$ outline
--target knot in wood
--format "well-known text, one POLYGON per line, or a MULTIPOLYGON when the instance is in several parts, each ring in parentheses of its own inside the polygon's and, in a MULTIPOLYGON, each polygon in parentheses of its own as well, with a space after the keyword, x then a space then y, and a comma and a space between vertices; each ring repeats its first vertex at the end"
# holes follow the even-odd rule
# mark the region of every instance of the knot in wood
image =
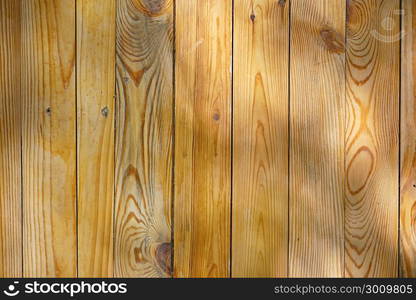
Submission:
POLYGON ((109 113, 109 109, 106 105, 103 109, 102 107, 101 114, 105 117, 107 117, 109 113))

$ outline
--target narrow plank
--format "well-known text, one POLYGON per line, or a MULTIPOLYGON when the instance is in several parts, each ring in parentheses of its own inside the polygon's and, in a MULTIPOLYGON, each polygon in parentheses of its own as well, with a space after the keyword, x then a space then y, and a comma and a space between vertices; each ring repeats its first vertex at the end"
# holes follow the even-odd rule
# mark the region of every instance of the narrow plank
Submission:
POLYGON ((59 1, 55 0, 30 0, 22 2, 22 105, 23 122, 22 126, 23 190, 23 259, 24 277, 76 277, 76 150, 75 127, 75 4, 72 0, 59 1))
POLYGON ((175 165, 174 216, 174 277, 229 277, 230 243, 230 201, 231 179, 230 139, 231 121, 231 54, 232 0, 177 0, 176 5, 175 118, 175 165))
POLYGON ((401 53, 401 137, 400 145, 401 157, 400 181, 401 185, 400 220, 400 277, 416 277, 416 229, 414 221, 416 210, 416 141, 415 137, 416 127, 416 86, 415 82, 416 78, 416 3, 411 0, 402 0, 402 29, 404 36, 402 40, 401 53))
POLYGON ((113 277, 113 221, 114 181, 114 108, 115 78, 115 17, 116 11, 115 0, 77 0, 77 114, 78 152, 78 248, 79 254, 78 265, 80 277, 113 277))
POLYGON ((398 176, 399 96, 400 43, 398 38, 400 27, 399 0, 353 0, 348 3, 347 69, 346 80, 346 104, 345 189, 346 196, 345 209, 345 251, 345 277, 397 277, 398 263, 398 176))
POLYGON ((329 0, 291 0, 291 70, 290 75, 291 87, 290 110, 290 193, 289 206, 290 216, 289 275, 293 277, 340 277, 344 275, 343 202, 343 194, 344 130, 343 125, 345 93, 345 55, 344 44, 345 22, 345 2, 329 0))
POLYGON ((21 233, 22 223, 21 190, 22 186, 21 177, 21 119, 20 64, 20 50, 21 6, 19 1, 0 0, 0 124, 0 277, 22 277, 22 240, 21 233))
POLYGON ((232 277, 287 277, 288 240, 288 109, 289 25, 288 21, 289 11, 289 2, 270 0, 242 0, 234 3, 234 65, 233 86, 234 94, 233 123, 233 161, 232 262, 232 277))
POLYGON ((172 120, 173 102, 173 2, 162 0, 152 1, 118 0, 117 4, 116 59, 117 70, 116 143, 116 196, 115 233, 115 275, 121 277, 171 277, 171 209, 173 138, 173 124, 172 120))

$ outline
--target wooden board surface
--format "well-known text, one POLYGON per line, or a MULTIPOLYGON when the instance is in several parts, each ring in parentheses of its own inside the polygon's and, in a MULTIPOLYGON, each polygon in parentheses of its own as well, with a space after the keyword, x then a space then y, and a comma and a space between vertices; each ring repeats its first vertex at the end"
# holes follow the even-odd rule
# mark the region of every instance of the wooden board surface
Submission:
POLYGON ((228 277, 230 269, 230 212, 231 168, 231 90, 232 0, 194 0, 176 0, 175 110, 175 176, 174 207, 174 277, 228 277))
POLYGON ((344 67, 345 63, 344 36, 345 28, 345 2, 326 0, 307 1, 303 0, 291 0, 291 12, 290 119, 290 177, 289 220, 290 224, 289 247, 289 275, 293 277, 340 277, 344 275, 343 202, 343 192, 344 130, 343 125, 345 93, 344 67))
POLYGON ((115 260, 115 275, 122 277, 171 277, 171 206, 173 141, 173 1, 153 1, 147 0, 140 3, 134 0, 117 0, 117 38, 116 49, 117 53, 116 160, 115 260))
POLYGON ((407 277, 416 277, 416 227, 415 223, 416 203, 416 141, 415 137, 416 127, 416 85, 415 83, 416 75, 416 4, 413 0, 402 0, 402 31, 404 35, 402 40, 401 53, 402 57, 401 74, 401 165, 400 173, 401 177, 400 227, 400 276, 407 277))
POLYGON ((415 49, 416 3, 412 0, 0 0, 0 234, 0 277, 288 277, 416 277, 416 247, 414 211, 416 193, 415 160, 415 49))
POLYGON ((56 1, 52 0, 22 0, 22 72, 21 76, 22 106, 22 114, 23 210, 23 261, 24 277, 71 277, 76 275, 76 166, 75 89, 75 3, 71 0, 56 1))
POLYGON ((114 137, 115 55, 115 0, 77 0, 77 122, 78 146, 78 265, 80 277, 113 277, 113 234, 114 170, 114 137))
POLYGON ((233 153, 232 270, 232 277, 279 277, 287 276, 288 240, 288 119, 289 23, 289 3, 280 3, 274 0, 260 0, 254 1, 245 0, 234 2, 234 26, 233 121, 233 153))
POLYGON ((20 63, 21 61, 20 50, 21 6, 19 1, 0 0, 0 53, 0 277, 22 277, 22 240, 21 233, 22 229, 21 208, 21 117, 20 63))
POLYGON ((347 70, 346 76, 347 84, 346 94, 347 98, 346 104, 345 187, 346 198, 345 207, 345 276, 350 277, 397 277, 398 247, 398 178, 399 96, 400 40, 400 4, 398 0, 351 0, 348 5, 347 70))

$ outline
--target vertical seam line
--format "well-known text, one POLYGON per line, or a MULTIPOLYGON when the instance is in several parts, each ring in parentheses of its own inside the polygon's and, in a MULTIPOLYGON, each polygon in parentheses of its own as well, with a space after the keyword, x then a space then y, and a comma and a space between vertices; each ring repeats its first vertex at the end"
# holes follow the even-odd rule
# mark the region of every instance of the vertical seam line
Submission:
POLYGON ((344 139, 343 146, 343 175, 342 188, 343 210, 343 267, 342 274, 345 279, 346 262, 345 264, 346 246, 346 234, 345 236, 346 228, 346 192, 345 188, 346 184, 346 177, 345 179, 346 171, 346 126, 347 104, 347 75, 348 41, 348 21, 349 19, 348 14, 349 0, 346 0, 345 5, 345 14, 344 37, 344 45, 345 49, 344 54, 344 103, 343 110, 344 108, 343 123, 343 141, 344 139))
MULTIPOLYGON (((400 277, 400 253, 401 249, 400 245, 401 239, 401 228, 400 223, 401 211, 401 136, 402 104, 402 56, 403 36, 400 38, 399 49, 399 95, 398 120, 399 124, 398 129, 398 213, 397 224, 398 228, 397 251, 397 277, 400 277)), ((399 7, 400 5, 400 35, 402 35, 404 17, 403 16, 404 11, 403 10, 403 2, 400 0, 399 7)))
POLYGON ((233 147, 234 139, 234 34, 235 36, 234 30, 235 6, 235 2, 236 1, 232 0, 231 28, 231 89, 231 120, 230 128, 231 126, 230 135, 230 149, 231 153, 230 162, 230 178, 231 182, 230 197, 230 233, 229 254, 230 258, 229 263, 229 277, 232 278, 232 253, 233 219, 233 192, 234 184, 233 186, 234 178, 234 173, 233 175, 234 167, 233 157, 234 155, 234 145, 233 147))
POLYGON ((172 152, 171 156, 172 158, 171 181, 171 213, 170 211, 171 218, 170 223, 171 221, 171 272, 170 277, 174 277, 175 272, 174 271, 174 212, 175 190, 175 169, 176 139, 176 0, 173 3, 173 20, 172 25, 173 29, 172 56, 172 119, 171 123, 172 129, 172 152))
POLYGON ((115 0, 114 7, 115 12, 114 13, 114 69, 114 89, 112 98, 113 106, 113 118, 114 116, 113 125, 113 135, 114 133, 113 140, 114 144, 113 149, 113 197, 112 234, 113 234, 112 241, 112 277, 115 278, 116 276, 115 252, 116 244, 116 228, 115 224, 116 212, 116 182, 117 184, 116 175, 116 159, 117 135, 117 95, 117 70, 116 72, 117 64, 117 17, 118 13, 117 6, 118 1, 115 0))
POLYGON ((76 251, 76 277, 79 278, 79 240, 78 235, 79 231, 78 224, 78 203, 79 195, 78 190, 79 186, 78 169, 79 156, 78 149, 78 94, 78 42, 77 38, 78 36, 78 12, 77 7, 78 1, 75 1, 75 63, 75 121, 75 165, 76 185, 76 189, 75 193, 76 197, 75 201, 76 209, 76 251))
POLYGON ((292 27, 291 29, 292 10, 291 1, 289 1, 288 14, 288 56, 289 60, 288 65, 288 163, 287 161, 288 167, 288 184, 287 189, 288 193, 287 198, 287 254, 287 268, 286 272, 287 277, 290 277, 290 197, 291 171, 290 173, 291 165, 290 163, 291 159, 291 154, 290 156, 291 150, 291 41, 292 27))

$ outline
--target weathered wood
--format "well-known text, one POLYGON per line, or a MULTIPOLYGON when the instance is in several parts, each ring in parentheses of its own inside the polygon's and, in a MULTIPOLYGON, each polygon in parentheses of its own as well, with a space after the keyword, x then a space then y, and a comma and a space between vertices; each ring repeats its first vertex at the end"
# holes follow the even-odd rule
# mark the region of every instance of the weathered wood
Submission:
POLYGON ((345 191, 346 195, 345 210, 345 236, 346 242, 345 275, 353 277, 388 277, 397 276, 398 248, 398 171, 399 93, 400 44, 398 36, 400 27, 400 14, 395 12, 400 9, 399 0, 351 0, 348 7, 347 66, 346 80, 347 80, 345 167, 345 191))
POLYGON ((116 134, 116 202, 115 225, 115 275, 122 277, 169 277, 171 273, 171 206, 173 143, 173 124, 172 120, 173 102, 173 2, 161 0, 155 1, 146 0, 139 3, 134 0, 117 0, 117 79, 116 134))
POLYGON ((114 105, 115 83, 115 17, 116 11, 115 0, 77 0, 77 122, 78 144, 78 246, 79 256, 78 265, 80 277, 113 277, 113 226, 114 176, 114 105))
POLYGON ((22 186, 21 179, 21 113, 20 68, 21 57, 20 53, 21 5, 19 1, 0 0, 0 116, 0 277, 22 277, 22 223, 21 190, 22 186))
POLYGON ((231 116, 231 90, 232 0, 227 0, 177 0, 176 5, 176 33, 175 90, 175 176, 174 207, 174 277, 228 277, 230 268, 230 220, 231 160, 230 146, 231 116))
POLYGON ((341 277, 344 273, 343 203, 344 139, 345 67, 344 33, 345 29, 345 2, 329 0, 291 0, 291 66, 290 79, 291 83, 290 114, 290 195, 289 204, 290 216, 289 275, 293 277, 341 277))
POLYGON ((21 76, 22 110, 23 205, 23 260, 24 276, 33 277, 76 277, 76 149, 75 124, 75 3, 71 0, 22 0, 22 72, 21 76))
POLYGON ((288 109, 289 25, 288 21, 289 3, 279 3, 275 0, 235 1, 234 12, 234 67, 233 84, 234 94, 233 123, 233 176, 232 277, 278 277, 287 276, 288 238, 288 109))
POLYGON ((416 3, 411 0, 402 0, 402 30, 404 34, 402 39, 401 54, 401 127, 401 167, 400 171, 401 179, 400 227, 400 238, 401 242, 400 247, 400 276, 405 277, 416 277, 416 227, 415 223, 416 205, 416 140, 415 136, 416 130, 416 27, 416 3))

